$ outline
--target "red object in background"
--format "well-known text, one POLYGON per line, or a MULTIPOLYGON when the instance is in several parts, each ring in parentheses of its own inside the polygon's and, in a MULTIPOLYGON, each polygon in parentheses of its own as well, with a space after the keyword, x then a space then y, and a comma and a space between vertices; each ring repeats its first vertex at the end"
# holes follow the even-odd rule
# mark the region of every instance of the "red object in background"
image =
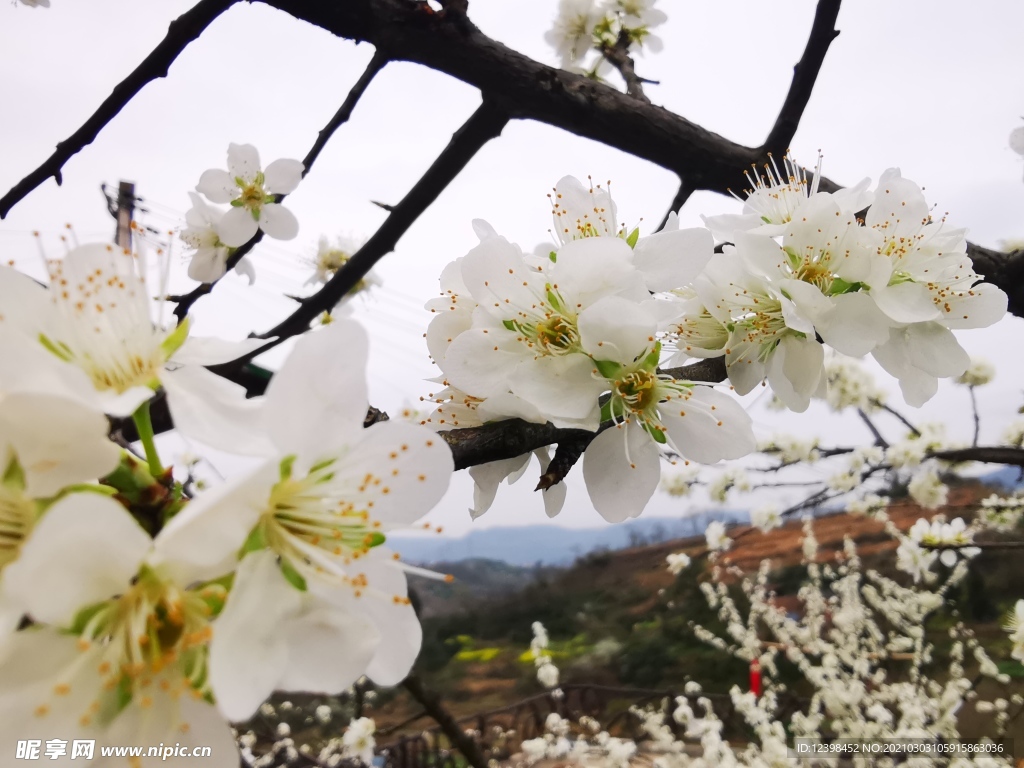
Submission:
POLYGON ((760 697, 761 693, 761 673, 759 659, 752 659, 750 665, 750 690, 756 697, 760 697))

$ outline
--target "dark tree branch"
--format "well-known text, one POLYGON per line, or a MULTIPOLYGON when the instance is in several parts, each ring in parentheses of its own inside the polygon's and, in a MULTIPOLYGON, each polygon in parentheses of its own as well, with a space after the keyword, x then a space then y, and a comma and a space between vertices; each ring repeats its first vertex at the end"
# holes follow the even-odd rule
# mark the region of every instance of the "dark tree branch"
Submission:
POLYGON ((548 466, 540 477, 535 490, 547 490, 562 481, 579 459, 590 444, 603 429, 612 426, 608 423, 595 433, 585 432, 582 436, 565 438, 559 442, 554 456, 548 466))
POLYGON ((857 408, 857 413, 858 415, 868 428, 875 440, 875 445, 884 449, 889 447, 888 443, 884 438, 876 426, 867 414, 861 408, 857 408))
POLYGON ((438 724, 453 746, 458 749, 469 764, 475 768, 487 768, 487 761, 475 740, 469 736, 455 718, 444 708, 438 695, 434 692, 427 690, 417 675, 411 675, 401 684, 409 693, 438 724))
POLYGON ((890 414, 903 423, 914 436, 919 437, 921 434, 919 430, 904 416, 898 411, 881 401, 877 400, 872 400, 872 404, 876 407, 890 414))
MULTIPOLYGON (((344 101, 335 114, 319 133, 316 140, 303 160, 302 178, 307 175, 321 152, 337 129, 349 119, 356 105, 375 76, 386 64, 388 60, 378 49, 374 54, 366 69, 351 89, 344 101)), ((219 279, 211 283, 202 283, 187 294, 167 297, 167 300, 177 304, 174 313, 180 322, 184 320, 195 301, 211 292, 219 279)), ((263 229, 257 231, 254 237, 233 252, 226 263, 226 271, 234 268, 264 237, 263 229)), ((282 202, 287 195, 279 194, 274 197, 277 203, 282 202)), ((252 359, 251 355, 246 360, 252 359)))
POLYGON ((1024 467, 1024 449, 1005 446, 999 446, 987 447, 983 446, 966 448, 935 451, 929 453, 929 457, 954 462, 976 461, 977 462, 1003 464, 1024 467))
POLYGON ((789 148, 803 115, 830 44, 840 34, 835 25, 840 8, 841 0, 819 0, 806 46, 800 61, 795 65, 792 83, 778 116, 763 145, 765 152, 785 153, 789 148))
POLYGON ((267 349, 289 337, 304 332, 312 321, 322 312, 331 310, 369 271, 381 258, 391 252, 408 229, 435 200, 487 142, 499 135, 509 119, 504 111, 485 100, 464 125, 458 129, 447 146, 421 178, 400 202, 393 207, 388 217, 375 233, 321 289, 302 303, 290 316, 268 332, 260 334, 260 338, 277 337, 277 341, 268 343, 267 349))
POLYGON ((680 186, 668 210, 662 220, 657 231, 663 231, 672 213, 678 213, 696 189, 687 183, 684 177, 680 182, 680 186))
POLYGON ((62 168, 70 158, 94 140, 102 129, 150 82, 166 76, 170 66, 187 46, 201 35, 213 21, 238 0, 201 0, 195 6, 170 23, 166 36, 128 77, 115 86, 112 92, 78 130, 57 145, 55 152, 42 164, 19 182, 0 200, 0 219, 5 218, 11 208, 47 179, 53 177, 59 186, 62 182, 62 168))
POLYGON ((629 53, 629 48, 631 41, 628 32, 622 30, 614 45, 605 45, 602 49, 602 55, 619 72, 626 84, 628 95, 636 99, 649 104, 650 100, 644 93, 642 85, 643 80, 635 73, 635 64, 629 53))

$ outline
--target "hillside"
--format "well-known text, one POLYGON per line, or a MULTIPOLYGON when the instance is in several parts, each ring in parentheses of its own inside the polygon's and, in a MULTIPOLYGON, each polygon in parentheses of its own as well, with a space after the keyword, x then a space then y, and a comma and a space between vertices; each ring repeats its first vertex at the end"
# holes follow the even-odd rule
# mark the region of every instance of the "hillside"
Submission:
MULTIPOLYGON (((689 677, 701 679, 709 690, 726 691, 733 684, 746 685, 747 667, 694 639, 690 625, 693 621, 713 628, 718 621, 699 593, 699 583, 707 578, 704 538, 700 536, 587 554, 568 568, 533 572, 474 560, 462 577, 466 582, 490 583, 491 594, 458 611, 433 609, 424 619, 424 646, 416 669, 430 688, 439 692, 453 711, 461 715, 501 706, 539 691, 527 651, 533 620, 543 621, 552 638, 552 652, 566 682, 659 688, 678 687, 689 677), (667 554, 687 551, 695 560, 677 579, 664 567, 667 554), (517 591, 501 594, 511 580, 535 578, 517 591)), ((1009 647, 997 621, 1020 595, 1022 584, 1014 553, 987 550, 979 557, 956 597, 962 617, 971 622, 997 659, 1006 656, 1009 647)), ((728 529, 734 544, 724 560, 751 573, 765 557, 772 561, 772 582, 782 601, 799 605, 792 595, 805 572, 800 562, 801 525, 795 521, 766 535, 741 524, 728 529)), ((821 562, 840 550, 845 536, 851 536, 867 565, 891 573, 895 546, 879 522, 845 514, 818 517, 814 525, 821 562)), ((939 510, 952 517, 968 514, 989 488, 975 482, 952 489, 947 507, 939 510)), ((380 723, 397 723, 419 710, 401 694, 386 697, 374 713, 380 723)), ((890 519, 904 531, 926 513, 906 499, 890 506, 890 519)), ((939 642, 954 619, 945 614, 933 620, 939 642)), ((466 584, 465 593, 478 592, 477 584, 466 584)), ((426 606, 437 594, 423 600, 426 606)))

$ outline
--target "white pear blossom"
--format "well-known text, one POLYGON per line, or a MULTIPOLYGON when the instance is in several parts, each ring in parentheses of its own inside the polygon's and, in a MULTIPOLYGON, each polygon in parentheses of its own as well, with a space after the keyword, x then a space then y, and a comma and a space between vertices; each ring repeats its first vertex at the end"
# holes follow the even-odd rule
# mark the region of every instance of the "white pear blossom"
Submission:
POLYGON ((367 766, 371 765, 373 761, 375 745, 374 735, 376 728, 374 720, 366 717, 361 717, 350 721, 349 725, 342 737, 343 753, 345 757, 356 761, 367 766))
POLYGON ((775 528, 781 527, 783 523, 781 515, 781 511, 777 505, 772 504, 760 507, 751 511, 751 525, 766 533, 775 528))
POLYGON ((907 538, 922 548, 938 549, 949 547, 941 550, 940 561, 949 568, 955 565, 959 557, 967 559, 975 557, 981 550, 970 545, 973 541, 973 535, 962 518, 957 518, 950 522, 938 517, 930 522, 923 518, 917 520, 908 532, 907 538))
POLYGON ((731 547, 732 542, 727 533, 724 523, 717 520, 709 522, 705 531, 705 536, 708 549, 715 551, 723 551, 731 547))
POLYGON ((265 170, 261 169, 259 154, 254 146, 247 144, 242 145, 231 143, 228 149, 227 162, 228 170, 210 169, 202 174, 196 190, 215 203, 228 203, 233 207, 220 220, 216 226, 220 241, 230 247, 240 247, 250 240, 260 228, 274 239, 291 240, 298 234, 298 222, 292 212, 275 201, 275 195, 292 193, 301 180, 304 167, 299 161, 291 159, 278 159, 269 164, 265 170))
POLYGON ((233 570, 242 552, 234 587, 210 649, 214 676, 249 669, 251 687, 217 703, 234 720, 246 719, 276 687, 338 692, 364 673, 380 685, 395 685, 406 675, 420 648, 421 628, 408 598, 403 566, 384 545, 388 529, 413 522, 429 510, 446 491, 452 471, 452 456, 446 444, 431 430, 401 421, 386 421, 362 428, 368 405, 364 369, 369 344, 364 330, 351 320, 339 320, 299 340, 283 367, 274 375, 265 397, 264 424, 273 447, 269 459, 251 472, 195 499, 161 532, 166 548, 211 579, 233 570), (275 652, 258 660, 238 653, 232 637, 257 637, 275 652), (276 604, 297 615, 294 631, 286 632, 259 617, 276 604))
POLYGON ((686 553, 671 553, 666 558, 667 568, 672 575, 677 575, 689 566, 691 562, 691 558, 686 553))
MULTIPOLYGON (((200 282, 211 283, 221 278, 226 272, 226 263, 233 250, 221 241, 217 228, 225 212, 207 204, 198 194, 189 191, 193 206, 185 213, 187 227, 180 233, 180 237, 187 247, 195 250, 191 257, 188 269, 189 277, 200 282)), ((235 272, 249 278, 249 284, 253 285, 255 274, 247 258, 242 258, 235 267, 235 272)))
POLYGON ((988 359, 972 356, 968 367, 965 371, 957 380, 958 383, 972 387, 982 386, 992 381, 996 373, 994 365, 988 359))
POLYGON ((93 738, 103 745, 145 745, 157 742, 208 745, 220 755, 236 753, 229 725, 209 700, 249 684, 244 676, 211 682, 208 646, 226 590, 219 584, 203 584, 193 569, 171 558, 157 565, 161 539, 152 540, 117 501, 95 493, 75 493, 50 506, 23 547, 20 558, 4 570, 4 587, 17 593, 34 625, 15 634, 0 662, 0 715, 5 723, 0 748, 14 750, 14 738, 93 738))
POLYGON ((1018 600, 1003 627, 1010 633, 1010 639, 1013 645, 1011 656, 1016 659, 1024 663, 1024 600, 1018 600))
POLYGON ((39 342, 58 359, 83 370, 88 379, 80 379, 78 397, 94 403, 96 408, 114 417, 128 417, 151 398, 160 386, 167 392, 168 407, 175 427, 188 436, 215 447, 250 444, 250 453, 261 444, 252 427, 258 404, 245 399, 245 389, 206 370, 204 366, 232 361, 266 342, 256 339, 234 342, 188 336, 189 321, 167 328, 160 317, 152 318, 144 254, 133 254, 106 244, 89 244, 73 249, 62 260, 50 262, 50 291, 10 267, 0 266, 0 304, 11 307, 0 319, 0 327, 8 326, 39 342))
POLYGON ((546 41, 554 48, 560 59, 563 68, 573 70, 580 69, 582 61, 594 43, 594 32, 600 22, 608 23, 610 20, 604 10, 600 8, 596 0, 559 0, 557 12, 552 28, 544 35, 546 41))
POLYGON ((942 483, 939 477, 938 470, 933 462, 929 462, 918 470, 911 479, 908 485, 908 492, 915 501, 925 509, 936 509, 947 502, 949 487, 942 483))

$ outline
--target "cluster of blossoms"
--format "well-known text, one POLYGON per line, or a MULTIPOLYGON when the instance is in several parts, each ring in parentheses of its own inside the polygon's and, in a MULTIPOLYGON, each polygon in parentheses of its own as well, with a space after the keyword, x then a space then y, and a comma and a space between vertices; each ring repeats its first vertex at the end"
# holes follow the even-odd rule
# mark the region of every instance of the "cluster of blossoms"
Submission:
MULTIPOLYGON (((183 241, 193 250, 188 269, 189 277, 202 282, 214 282, 225 274, 227 261, 236 249, 247 243, 261 230, 273 239, 288 240, 295 238, 298 232, 298 221, 292 212, 277 202, 277 196, 289 194, 298 186, 304 171, 303 163, 293 159, 277 159, 263 169, 257 149, 253 145, 231 143, 227 155, 227 169, 209 169, 202 174, 195 193, 190 193, 193 205, 186 214, 186 228, 181 234, 183 241), (200 195, 213 203, 230 205, 227 210, 211 206, 200 195)), ((242 260, 235 269, 254 279, 253 268, 242 260)))
POLYGON ((216 756, 236 753, 228 722, 248 719, 275 689, 339 693, 364 674, 380 685, 395 685, 405 677, 419 651, 422 631, 407 594, 405 567, 385 545, 387 531, 411 524, 434 506, 446 492, 453 469, 452 453, 432 429, 388 420, 363 428, 368 408, 366 378, 367 334, 355 321, 341 320, 300 338, 262 397, 246 400, 244 389, 214 375, 205 366, 234 360, 256 349, 258 339, 238 343, 190 336, 188 320, 174 327, 152 314, 146 255, 100 244, 75 247, 62 260, 49 262, 49 290, 9 266, 0 266, 0 566, 0 751, 14 755, 13 737, 96 739, 101 744, 181 743, 211 746, 216 756), (236 455, 253 457, 243 472, 195 496, 161 463, 149 405, 162 392, 174 427, 185 437, 236 455), (145 450, 145 460, 131 454, 119 431, 133 424, 145 450))
POLYGON ((666 14, 654 7, 656 0, 560 0, 556 17, 552 29, 545 34, 545 39, 556 51, 564 69, 585 73, 592 77, 599 77, 610 67, 605 55, 617 46, 623 46, 630 52, 646 48, 655 52, 661 51, 662 41, 650 31, 667 20, 666 14))
MULTIPOLYGON (((746 691, 734 686, 728 694, 732 711, 742 719, 748 739, 731 739, 712 699, 696 682, 687 682, 684 695, 664 699, 659 706, 630 707, 637 728, 633 738, 613 739, 588 717, 575 724, 557 715, 548 716, 545 735, 521 744, 527 765, 546 758, 571 764, 623 768, 636 758, 659 768, 707 768, 711 766, 752 766, 763 768, 787 764, 816 765, 830 762, 794 754, 794 738, 828 742, 836 738, 880 742, 902 739, 954 743, 960 738, 960 719, 969 708, 984 717, 971 728, 985 727, 982 744, 1001 736, 1024 702, 1019 694, 989 698, 983 692, 1011 681, 981 646, 971 630, 957 622, 948 632, 950 641, 945 649, 925 629, 925 621, 943 606, 948 595, 966 576, 966 564, 961 563, 936 587, 907 586, 863 567, 852 540, 847 539, 833 562, 822 562, 809 520, 804 523, 803 552, 808 576, 798 592, 800 610, 778 606, 770 585, 771 563, 766 559, 753 577, 735 568, 712 567, 711 580, 700 583, 702 594, 725 628, 719 633, 691 624, 694 634, 706 643, 759 669, 760 691, 746 691)), ((991 752, 979 751, 950 760, 942 754, 919 753, 905 764, 925 767, 951 765, 991 768, 1013 765, 1013 758, 994 743, 991 752)), ((1016 658, 1024 658, 1024 599, 1007 623, 1016 658)), ((868 764, 855 756, 853 765, 868 764)))
POLYGON ((942 516, 936 516, 930 521, 923 518, 917 520, 905 536, 901 536, 901 543, 897 551, 897 566, 913 576, 915 583, 920 581, 931 582, 937 577, 931 570, 937 560, 946 566, 952 568, 962 559, 967 560, 976 556, 981 550, 977 547, 972 546, 974 531, 970 529, 962 518, 957 518, 948 523, 942 516))
POLYGON ((767 378, 776 396, 793 411, 805 411, 812 396, 825 394, 827 380, 823 342, 840 353, 858 358, 870 353, 885 370, 898 379, 907 403, 918 407, 935 394, 939 378, 961 376, 970 362, 951 330, 987 327, 1005 315, 1007 295, 974 273, 963 231, 933 218, 920 188, 894 168, 883 173, 874 192, 868 191, 868 181, 831 194, 817 189, 818 172, 809 184, 804 171, 787 156, 781 170, 773 163, 762 178, 752 179, 742 214, 711 217, 704 220, 717 238, 727 244, 694 284, 694 305, 679 324, 679 340, 698 357, 724 356, 731 382, 742 395, 767 378), (866 207, 863 221, 855 215, 866 207))
MULTIPOLYGON (((514 417, 599 433, 584 453, 583 472, 594 507, 613 523, 640 514, 659 483, 662 452, 707 464, 747 455, 754 447, 750 418, 734 399, 713 389, 660 372, 663 331, 682 309, 671 292, 689 285, 713 258, 712 241, 707 229, 680 229, 674 216, 662 231, 648 236, 617 226, 615 206, 606 188, 586 187, 570 176, 558 182, 551 196, 556 244, 528 254, 480 220, 474 223, 481 244, 448 266, 441 275, 442 296, 426 305, 435 314, 427 333, 428 350, 443 373, 444 390, 433 397, 443 404, 427 421, 443 429, 514 417)), ((530 456, 475 467, 474 478, 480 487, 475 512, 489 504, 499 481, 520 471, 530 456)))

